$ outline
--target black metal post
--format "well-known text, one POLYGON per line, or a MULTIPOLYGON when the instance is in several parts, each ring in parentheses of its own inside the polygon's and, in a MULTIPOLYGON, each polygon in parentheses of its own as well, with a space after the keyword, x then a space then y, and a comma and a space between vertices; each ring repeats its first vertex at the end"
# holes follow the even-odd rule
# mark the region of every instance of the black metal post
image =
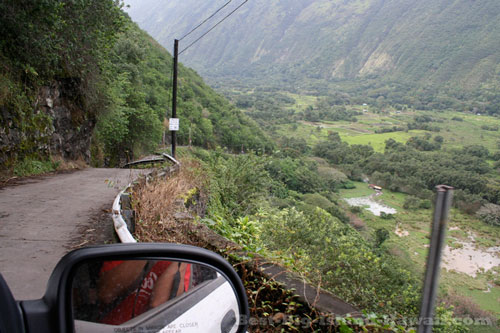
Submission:
POLYGON ((418 333, 428 333, 432 332, 435 301, 438 287, 442 248, 445 241, 446 225, 451 204, 453 192, 453 187, 445 185, 440 185, 436 187, 437 189, 437 195, 431 234, 431 241, 427 261, 425 277, 423 288, 419 321, 418 333))
MULTIPOLYGON (((173 81, 172 86, 173 84, 172 101, 172 118, 177 118, 176 116, 177 100, 177 88, 178 66, 178 45, 179 41, 175 38, 174 43, 173 68, 173 81)), ((176 143, 176 131, 171 131, 172 147, 172 157, 174 157, 175 159, 176 143)))

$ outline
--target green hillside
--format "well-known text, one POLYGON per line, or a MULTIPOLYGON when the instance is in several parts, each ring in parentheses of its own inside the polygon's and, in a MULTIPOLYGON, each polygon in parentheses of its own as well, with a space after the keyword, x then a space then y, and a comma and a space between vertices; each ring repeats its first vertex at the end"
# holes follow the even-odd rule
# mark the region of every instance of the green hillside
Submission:
MULTIPOLYGON (((56 158, 91 161, 97 165, 117 165, 124 161, 152 151, 161 143, 165 121, 171 115, 172 59, 169 53, 136 25, 120 8, 119 2, 107 0, 32 2, 8 0, 0 3, 0 59, 2 63, 0 71, 0 170, 19 175, 34 173, 34 169, 44 172, 53 167, 49 160, 56 158)), ((180 65, 179 75, 178 115, 180 119, 179 144, 212 147, 220 146, 232 151, 249 150, 270 150, 273 146, 255 123, 209 87, 195 71, 180 65)))
MULTIPOLYGON (((167 128, 163 126, 165 118, 171 117, 172 58, 168 52, 135 24, 128 21, 126 31, 120 34, 110 58, 112 63, 109 80, 110 94, 113 104, 102 115, 97 125, 97 136, 105 154, 118 157, 122 151, 136 154, 154 150, 161 140, 162 134, 167 128)), ((179 69, 178 98, 178 111, 177 115, 180 119, 180 128, 177 134, 178 144, 200 146, 208 148, 223 146, 233 151, 248 150, 270 150, 272 146, 266 137, 254 122, 204 83, 202 78, 194 71, 180 64, 179 69)))
MULTIPOLYGON (((184 60, 206 76, 217 79, 218 83, 231 78, 265 84, 272 83, 298 90, 310 89, 323 92, 340 89, 374 97, 402 97, 409 91, 417 95, 415 103, 434 97, 446 104, 446 99, 435 92, 436 88, 447 95, 461 100, 473 98, 478 94, 498 106, 498 97, 492 95, 498 86, 500 69, 500 2, 493 0, 480 1, 408 0, 389 1, 385 0, 312 0, 274 1, 256 0, 250 1, 231 17, 182 55, 184 60)), ((131 17, 161 43, 170 48, 174 38, 179 38, 226 1, 199 2, 194 0, 170 1, 166 4, 153 0, 141 1, 129 0, 131 17)), ((180 43, 187 46, 191 40, 190 36, 180 43)), ((215 17, 222 18, 224 14, 219 14, 215 17)), ((237 4, 228 5, 233 9, 237 4)), ((413 102, 407 99, 406 105, 413 102)))

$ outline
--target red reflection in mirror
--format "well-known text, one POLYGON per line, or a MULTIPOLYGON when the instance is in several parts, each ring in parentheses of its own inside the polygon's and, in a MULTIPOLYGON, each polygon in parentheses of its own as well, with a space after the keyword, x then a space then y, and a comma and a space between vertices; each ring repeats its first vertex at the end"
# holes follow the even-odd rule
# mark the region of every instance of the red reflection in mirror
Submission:
POLYGON ((160 305, 181 295, 200 283, 216 277, 215 271, 202 266, 183 262, 160 260, 122 260, 118 261, 90 262, 83 265, 78 269, 73 282, 73 313, 75 319, 110 325, 120 325, 160 305))

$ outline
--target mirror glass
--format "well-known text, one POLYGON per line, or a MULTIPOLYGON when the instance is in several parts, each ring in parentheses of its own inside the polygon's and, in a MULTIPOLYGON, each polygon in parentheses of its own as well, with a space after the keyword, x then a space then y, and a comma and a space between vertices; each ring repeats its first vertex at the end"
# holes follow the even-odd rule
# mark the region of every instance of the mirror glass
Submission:
POLYGON ((148 333, 153 332, 172 333, 201 332, 237 332, 239 321, 238 301, 231 284, 226 278, 209 266, 179 261, 155 260, 117 260, 113 261, 89 261, 79 265, 73 277, 71 301, 75 332, 79 333, 120 332, 148 333))

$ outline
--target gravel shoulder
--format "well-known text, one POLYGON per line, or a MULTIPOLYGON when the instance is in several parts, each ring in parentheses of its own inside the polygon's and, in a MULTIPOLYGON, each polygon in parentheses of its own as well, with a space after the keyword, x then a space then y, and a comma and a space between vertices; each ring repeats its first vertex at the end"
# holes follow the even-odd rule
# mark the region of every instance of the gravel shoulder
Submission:
POLYGON ((147 170, 103 169, 90 168, 74 172, 51 175, 18 181, 13 185, 0 188, 0 272, 7 282, 17 300, 42 298, 48 279, 54 267, 61 257, 71 249, 92 244, 102 244, 113 240, 113 233, 111 225, 110 211, 113 200, 118 193, 141 173, 147 172, 147 170))

